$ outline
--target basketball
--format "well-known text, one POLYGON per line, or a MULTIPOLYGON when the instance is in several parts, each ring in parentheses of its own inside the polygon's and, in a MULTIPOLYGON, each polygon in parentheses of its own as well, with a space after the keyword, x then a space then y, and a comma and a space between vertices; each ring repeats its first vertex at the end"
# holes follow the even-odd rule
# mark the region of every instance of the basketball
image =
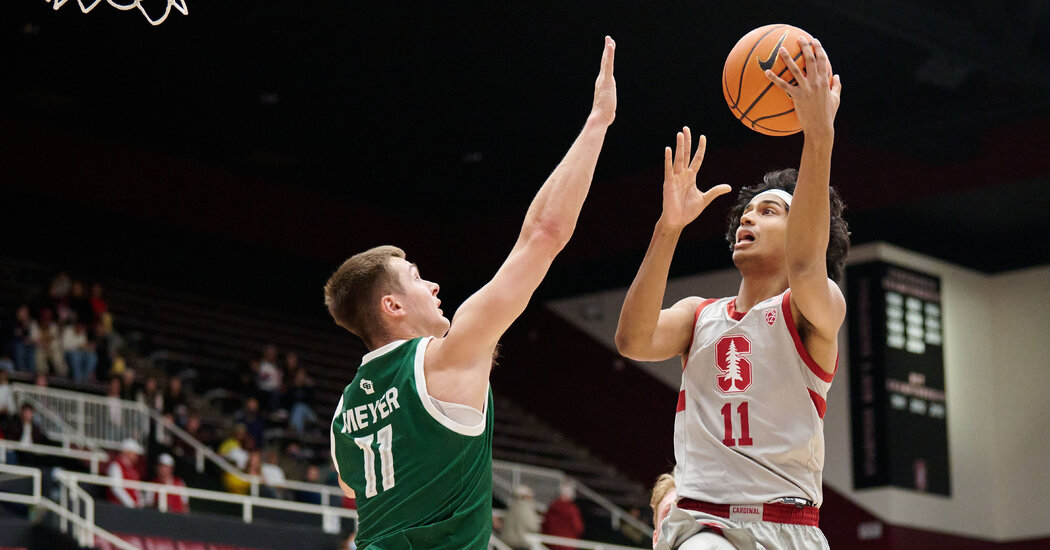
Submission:
POLYGON ((771 24, 753 30, 741 38, 728 55, 724 68, 722 78, 724 97, 733 115, 746 126, 760 133, 773 136, 784 136, 794 134, 801 130, 792 100, 765 76, 764 71, 769 69, 792 85, 796 82, 778 53, 780 47, 785 47, 800 69, 805 70, 805 60, 798 42, 800 36, 812 41, 813 37, 804 30, 785 24, 771 24))

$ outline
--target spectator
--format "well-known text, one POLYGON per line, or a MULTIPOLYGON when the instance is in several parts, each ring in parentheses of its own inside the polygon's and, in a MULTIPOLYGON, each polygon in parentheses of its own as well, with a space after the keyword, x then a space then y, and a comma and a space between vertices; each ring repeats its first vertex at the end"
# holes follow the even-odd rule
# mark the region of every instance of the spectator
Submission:
POLYGON ((119 454, 108 466, 107 471, 109 477, 115 484, 107 490, 107 499, 111 502, 131 508, 136 508, 142 506, 143 501, 141 493, 138 489, 125 488, 122 484, 126 481, 141 481, 141 474, 139 468, 140 457, 144 452, 140 444, 133 439, 129 438, 122 442, 119 454))
POLYGON ((32 338, 31 332, 33 323, 28 305, 23 304, 17 308, 13 328, 13 338, 11 346, 16 369, 25 372, 34 372, 36 368, 36 355, 37 351, 36 342, 32 338))
POLYGON ((110 378, 107 388, 106 400, 108 412, 108 418, 109 422, 112 427, 118 427, 122 425, 123 411, 122 401, 123 387, 122 378, 114 376, 110 378))
POLYGON ((248 434, 245 425, 238 423, 234 427, 229 437, 220 444, 217 451, 220 455, 234 463, 240 469, 244 469, 249 457, 249 450, 254 449, 254 445, 250 445, 246 442, 252 440, 248 434))
POLYGON ((672 474, 663 474, 657 478, 652 491, 650 505, 653 512, 654 531, 653 536, 653 548, 655 549, 659 539, 662 523, 669 513, 673 504, 677 501, 677 496, 674 478, 672 474))
POLYGON ((153 443, 149 450, 151 457, 160 453, 172 452, 175 440, 174 434, 167 427, 175 424, 173 415, 169 413, 162 413, 162 422, 151 423, 151 429, 153 433, 151 439, 153 443))
POLYGON ((251 486, 251 476, 261 477, 261 456, 258 450, 254 450, 248 453, 243 473, 239 475, 231 472, 224 472, 223 477, 223 483, 228 492, 245 495, 249 494, 251 486))
POLYGON ((262 495, 271 498, 286 498, 285 490, 278 486, 282 486, 287 480, 284 472, 278 463, 279 455, 274 449, 268 449, 263 453, 264 461, 260 469, 264 484, 262 495))
POLYGON ((69 302, 69 307, 75 317, 75 320, 86 324, 92 324, 95 319, 94 311, 93 313, 90 302, 86 294, 84 286, 81 281, 73 281, 71 291, 69 302))
MULTIPOLYGON (((151 482, 174 487, 187 487, 182 479, 174 475, 174 460, 171 455, 164 453, 159 455, 156 467, 156 476, 151 482)), ((181 514, 189 513, 189 496, 184 494, 167 493, 166 498, 167 512, 181 514)), ((146 496, 146 506, 150 507, 159 506, 158 493, 148 492, 146 496)))
POLYGON ((259 410, 259 401, 253 397, 249 397, 245 403, 244 409, 238 411, 234 418, 235 422, 244 425, 248 434, 254 441, 257 447, 265 446, 264 438, 266 425, 259 410))
MULTIPOLYGON (((309 491, 299 490, 296 494, 296 500, 300 502, 311 504, 322 504, 322 493, 314 491, 309 491)), ((312 464, 307 467, 304 481, 308 483, 321 484, 321 471, 319 465, 312 464)))
POLYGON ((182 379, 176 376, 169 379, 163 398, 163 413, 172 415, 179 426, 185 426, 188 413, 188 399, 184 390, 182 379))
POLYGON ((288 391, 288 400, 290 404, 289 424, 301 437, 304 433, 307 422, 317 422, 318 417, 309 404, 313 401, 313 381, 307 376, 305 369, 299 368, 293 372, 293 382, 288 391))
POLYGON ((303 453, 299 444, 295 442, 290 442, 285 448, 284 452, 280 460, 280 466, 289 479, 302 479, 305 475, 303 468, 303 453))
POLYGON ((39 426, 35 419, 35 414, 34 407, 28 403, 23 403, 20 408, 18 418, 13 422, 9 422, 9 426, 4 432, 7 439, 25 444, 51 445, 53 443, 39 426))
MULTIPOLYGON (((195 413, 190 413, 186 418, 184 429, 187 434, 199 442, 203 443, 204 439, 200 416, 195 413)), ((172 453, 182 461, 190 461, 195 459, 196 455, 196 451, 191 444, 184 441, 180 438, 176 438, 173 443, 172 453)))
MULTIPOLYGON (((652 537, 646 534, 633 523, 624 521, 620 525, 620 529, 623 534, 630 542, 630 546, 640 546, 647 538, 652 539, 652 537)), ((642 512, 638 507, 632 506, 627 510, 630 517, 639 520, 642 524, 642 512)))
POLYGON ((51 310, 47 309, 41 309, 37 320, 32 322, 30 328, 30 339, 35 345, 37 350, 35 371, 46 375, 52 371, 56 374, 64 377, 68 375, 68 370, 62 352, 58 324, 54 322, 51 310))
POLYGON ((0 370, 8 373, 9 375, 15 371, 15 366, 11 356, 5 353, 0 353, 0 370))
POLYGON ((113 328, 112 316, 108 313, 103 313, 94 326, 94 332, 99 368, 98 379, 106 378, 112 375, 122 375, 125 366, 121 354, 124 340, 113 328))
POLYGON ((164 407, 163 400, 163 394, 159 389, 156 377, 149 375, 140 389, 136 393, 135 400, 158 412, 162 412, 164 407))
POLYGON ((8 370, 0 369, 0 426, 6 425, 16 412, 17 408, 13 396, 12 388, 9 382, 10 375, 8 370))
POLYGON ((280 403, 280 391, 282 384, 281 372, 277 364, 277 348, 271 344, 264 347, 263 356, 259 363, 258 370, 255 381, 261 404, 268 413, 276 411, 280 403))
POLYGON ((94 315, 93 319, 98 320, 102 319, 103 315, 108 313, 108 306, 102 297, 103 289, 102 285, 99 283, 93 283, 91 290, 91 295, 89 301, 90 307, 94 315))
MULTIPOLYGON (((555 536, 573 539, 579 539, 584 531, 584 525, 580 511, 575 502, 576 493, 575 488, 572 484, 566 483, 561 486, 559 497, 551 502, 543 519, 542 532, 547 535, 555 536)), ((572 547, 548 545, 551 550, 572 550, 572 547)))
POLYGON ((51 281, 48 294, 55 304, 59 304, 68 300, 72 287, 72 280, 66 272, 60 272, 51 281))
POLYGON ((63 329, 61 341, 65 360, 71 368, 74 382, 85 382, 94 380, 98 360, 94 344, 88 341, 88 337, 84 323, 77 322, 67 324, 63 329))
POLYGON ((121 399, 132 401, 136 400, 137 396, 141 391, 141 387, 137 380, 135 370, 129 367, 125 367, 120 374, 122 384, 121 395, 121 399))
POLYGON ((506 544, 515 550, 528 550, 532 547, 526 535, 540 532, 540 518, 534 503, 532 488, 520 484, 515 490, 515 497, 508 507, 504 520, 504 527, 502 539, 506 544))

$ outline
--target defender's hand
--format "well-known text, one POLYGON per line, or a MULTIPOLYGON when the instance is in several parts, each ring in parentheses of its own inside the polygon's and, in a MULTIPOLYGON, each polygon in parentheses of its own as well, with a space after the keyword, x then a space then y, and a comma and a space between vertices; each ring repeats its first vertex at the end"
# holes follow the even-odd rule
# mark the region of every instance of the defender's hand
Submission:
POLYGON ((594 97, 591 114, 592 119, 607 126, 611 124, 615 118, 616 104, 616 88, 614 76, 614 65, 615 43, 611 37, 606 35, 600 71, 595 84, 594 97))
POLYGON ((665 148, 664 163, 663 208, 661 222, 672 228, 679 229, 691 222, 716 198, 731 190, 730 185, 720 184, 705 192, 701 192, 696 185, 696 176, 703 160, 706 147, 706 137, 701 135, 698 141, 697 149, 691 161, 687 161, 691 148, 691 132, 687 126, 676 137, 676 150, 673 156, 670 147, 665 148))

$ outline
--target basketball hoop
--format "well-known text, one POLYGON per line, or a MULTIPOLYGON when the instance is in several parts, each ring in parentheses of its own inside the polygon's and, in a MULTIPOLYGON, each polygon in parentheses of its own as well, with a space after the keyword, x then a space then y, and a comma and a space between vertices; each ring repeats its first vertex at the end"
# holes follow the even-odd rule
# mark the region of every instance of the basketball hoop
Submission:
MULTIPOLYGON (((166 0, 166 5, 163 14, 158 18, 154 18, 142 5, 142 0, 123 0, 124 4, 114 0, 105 0, 113 7, 125 11, 137 8, 153 26, 159 25, 165 21, 173 7, 184 15, 188 15, 188 8, 186 4, 186 0, 166 0)), ((103 0, 75 0, 79 5, 82 12, 87 13, 94 9, 103 0)), ((70 0, 45 0, 45 2, 52 3, 53 10, 57 10, 70 0)))

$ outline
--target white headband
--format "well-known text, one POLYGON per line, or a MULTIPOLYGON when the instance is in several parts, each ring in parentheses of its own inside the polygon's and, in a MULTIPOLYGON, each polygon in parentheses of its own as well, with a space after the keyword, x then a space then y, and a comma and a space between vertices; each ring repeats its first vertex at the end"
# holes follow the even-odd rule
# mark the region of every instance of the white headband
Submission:
POLYGON ((762 192, 755 196, 749 203, 750 204, 760 200, 763 197, 767 195, 772 195, 783 200, 788 207, 791 207, 792 198, 792 194, 780 189, 770 189, 762 192))

